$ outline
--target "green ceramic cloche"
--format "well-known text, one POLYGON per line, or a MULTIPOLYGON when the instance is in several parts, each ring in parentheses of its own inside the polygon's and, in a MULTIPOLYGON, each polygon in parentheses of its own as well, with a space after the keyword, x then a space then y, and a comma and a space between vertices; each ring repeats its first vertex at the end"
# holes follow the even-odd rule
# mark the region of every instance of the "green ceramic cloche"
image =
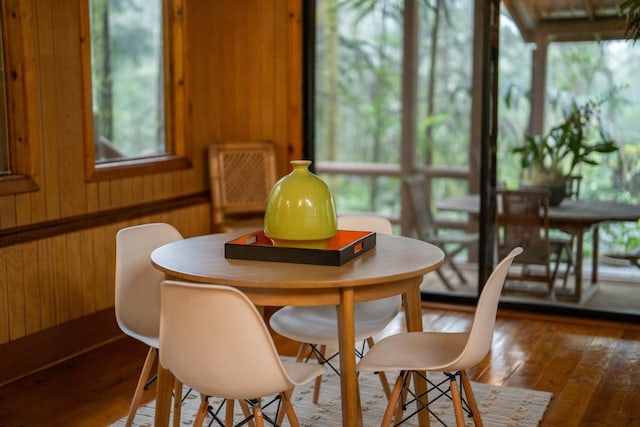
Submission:
POLYGON ((314 247, 321 248, 326 246, 326 242, 337 233, 337 222, 335 206, 331 192, 326 183, 307 169, 312 161, 304 160, 295 160, 290 162, 294 170, 279 180, 272 189, 267 202, 264 220, 264 232, 277 246, 314 247))

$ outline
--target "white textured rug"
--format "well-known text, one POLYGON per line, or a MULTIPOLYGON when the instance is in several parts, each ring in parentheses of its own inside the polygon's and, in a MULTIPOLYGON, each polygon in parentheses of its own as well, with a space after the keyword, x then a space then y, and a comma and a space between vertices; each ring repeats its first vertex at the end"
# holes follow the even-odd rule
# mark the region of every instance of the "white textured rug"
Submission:
MULTIPOLYGON (((474 382, 472 386, 480 409, 484 426, 512 426, 516 427, 538 426, 552 397, 552 393, 516 388, 491 386, 474 382)), ((294 393, 293 404, 302 427, 341 427, 341 413, 339 377, 332 373, 328 373, 323 376, 323 382, 318 406, 312 403, 313 383, 297 388, 294 393)), ((378 377, 372 374, 362 373, 359 378, 363 415, 363 423, 365 427, 379 426, 386 405, 386 400, 378 377)), ((181 420, 181 424, 187 426, 192 424, 200 399, 197 393, 191 392, 184 401, 181 420)), ((430 406, 448 426, 455 425, 452 403, 444 397, 430 406)), ((139 426, 153 426, 154 401, 138 410, 134 425, 139 426)), ((242 419, 238 404, 236 404, 236 422, 242 419)), ((431 415, 431 426, 442 425, 431 415)), ((418 425, 415 417, 403 425, 418 425)), ((395 375, 388 373, 389 381, 395 381, 395 375)), ((113 426, 124 426, 123 418, 113 426)), ((468 418, 467 425, 473 426, 472 420, 468 418)), ((211 418, 207 417, 204 426, 208 425, 211 418)), ((223 419, 224 408, 219 416, 223 419)), ((272 415, 269 411, 265 410, 266 415, 272 415)), ((212 399, 211 403, 220 402, 212 399)), ((289 425, 285 418, 285 426, 289 425)), ((213 426, 219 425, 214 422, 213 426)))

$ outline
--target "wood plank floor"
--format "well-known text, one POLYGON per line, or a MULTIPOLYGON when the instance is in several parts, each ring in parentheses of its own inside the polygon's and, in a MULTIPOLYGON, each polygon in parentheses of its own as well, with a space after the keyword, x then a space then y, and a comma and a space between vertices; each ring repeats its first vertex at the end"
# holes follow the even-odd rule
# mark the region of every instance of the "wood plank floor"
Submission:
MULTIPOLYGON (((496 326, 492 351, 483 363, 469 373, 473 380, 491 384, 530 388, 554 392, 554 396, 543 421, 542 426, 640 426, 640 327, 634 325, 584 321, 556 317, 523 315, 501 311, 496 326)), ((143 345, 129 338, 122 338, 92 351, 0 388, 0 426, 105 426, 125 416, 146 351, 143 345)), ((473 320, 470 312, 451 307, 427 306, 424 312, 424 325, 431 329, 458 330, 466 328, 473 320)), ((296 346, 276 339, 284 354, 293 354, 296 346)), ((154 386, 145 395, 146 400, 154 399, 154 386)), ((399 329, 400 320, 388 329, 399 329)))

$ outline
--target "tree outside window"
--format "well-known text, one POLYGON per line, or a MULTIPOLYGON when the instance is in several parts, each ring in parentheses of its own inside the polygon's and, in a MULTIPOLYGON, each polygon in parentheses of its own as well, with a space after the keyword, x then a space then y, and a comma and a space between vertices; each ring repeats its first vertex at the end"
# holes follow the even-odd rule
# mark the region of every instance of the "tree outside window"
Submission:
POLYGON ((184 120, 184 79, 182 75, 184 52, 182 32, 183 7, 182 0, 85 0, 84 29, 89 35, 90 44, 84 46, 85 62, 91 64, 84 73, 91 86, 85 85, 85 96, 90 95, 85 106, 86 127, 87 173, 89 179, 111 178, 148 172, 167 171, 167 162, 175 164, 176 168, 188 166, 184 120))
POLYGON ((90 0, 92 66, 94 129, 96 136, 96 162, 130 158, 139 158, 161 154, 166 151, 164 137, 164 104, 162 34, 162 0, 134 0, 124 1, 90 0))

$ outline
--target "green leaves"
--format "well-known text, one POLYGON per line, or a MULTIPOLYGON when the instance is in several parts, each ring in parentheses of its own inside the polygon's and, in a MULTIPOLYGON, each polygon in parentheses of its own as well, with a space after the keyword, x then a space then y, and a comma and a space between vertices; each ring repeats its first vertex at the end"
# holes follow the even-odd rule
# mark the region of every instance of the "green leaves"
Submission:
POLYGON ((620 5, 619 9, 620 15, 626 18, 627 24, 625 31, 625 37, 630 40, 636 41, 640 36, 640 0, 626 0, 620 5))
POLYGON ((526 136, 524 144, 511 150, 515 154, 520 155, 521 167, 526 168, 533 165, 542 169, 553 168, 559 168, 568 162, 568 166, 564 171, 566 176, 570 175, 574 168, 579 164, 597 165, 598 161, 592 156, 596 153, 607 154, 618 150, 617 144, 607 133, 601 124, 599 107, 613 96, 615 92, 611 92, 605 97, 596 101, 590 100, 583 104, 573 102, 570 109, 563 122, 551 128, 549 132, 545 135, 526 136))

